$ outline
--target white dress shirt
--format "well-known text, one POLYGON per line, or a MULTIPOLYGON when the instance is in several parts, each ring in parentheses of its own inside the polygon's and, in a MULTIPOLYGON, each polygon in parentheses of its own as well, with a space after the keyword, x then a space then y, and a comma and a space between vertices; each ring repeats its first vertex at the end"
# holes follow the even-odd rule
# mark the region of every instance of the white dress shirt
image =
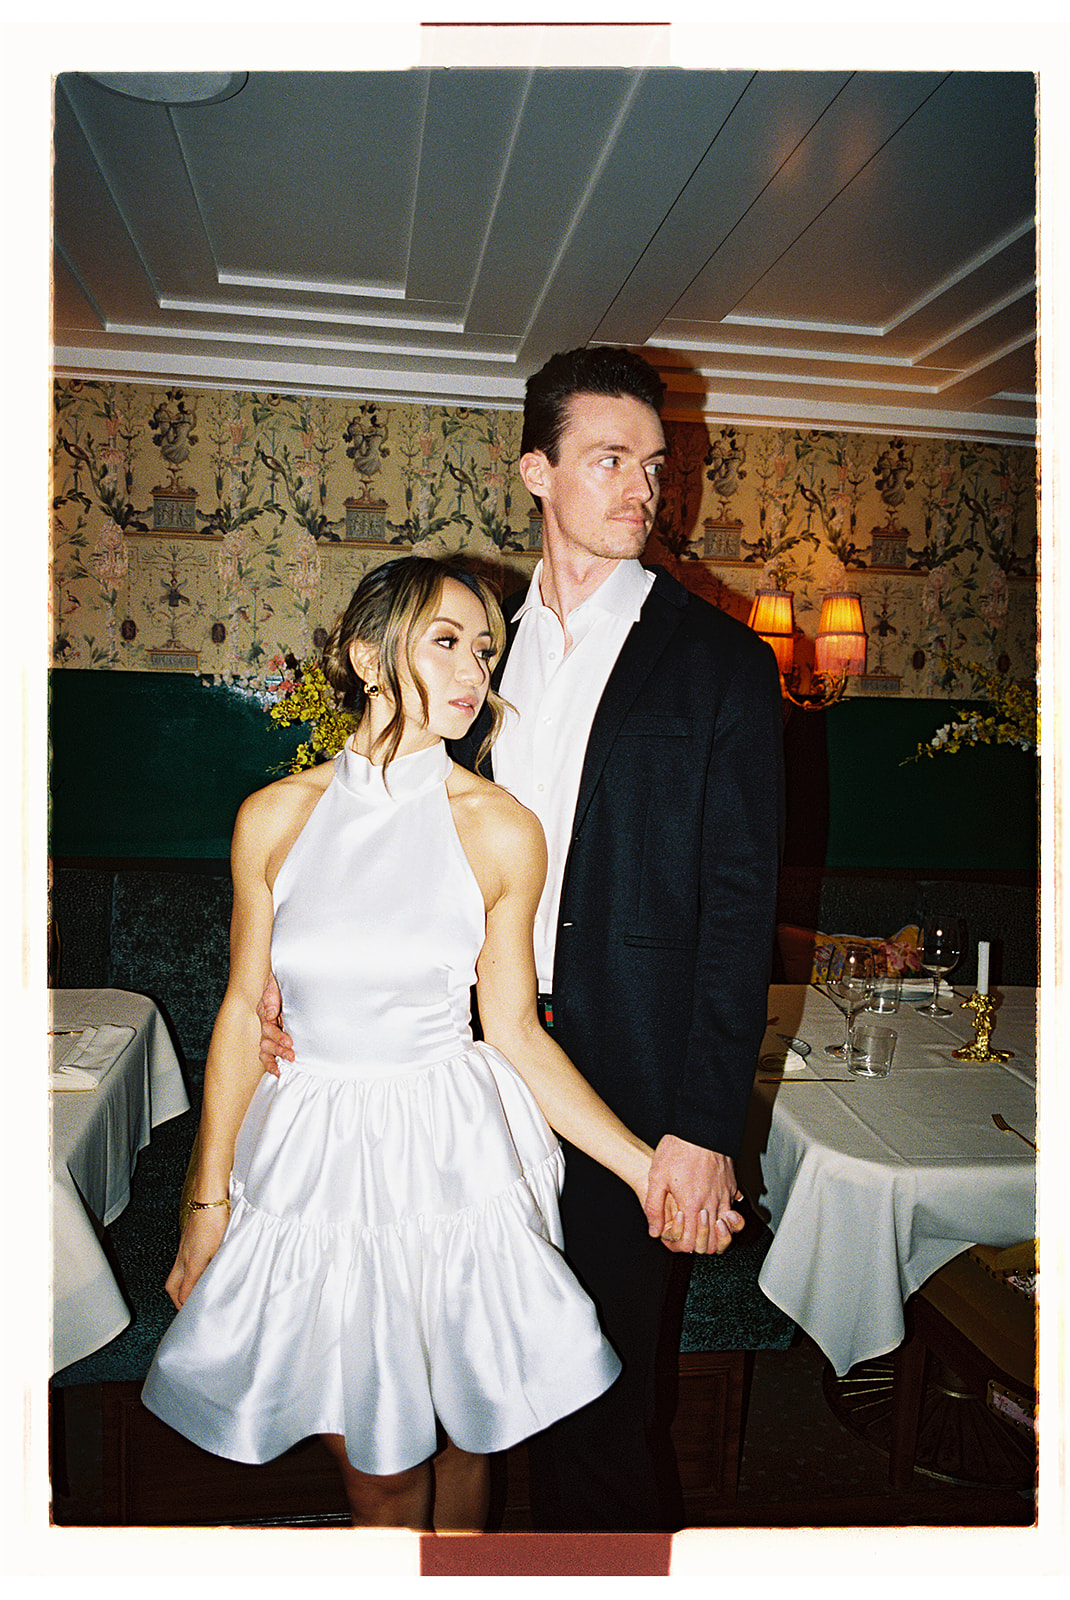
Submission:
POLYGON ((567 616, 570 645, 566 651, 564 630, 556 614, 541 602, 541 560, 518 613, 519 625, 505 668, 499 691, 512 706, 493 749, 494 779, 539 817, 549 849, 547 879, 536 917, 534 935, 539 992, 552 993, 554 954, 564 869, 571 839, 583 763, 595 712, 621 648, 654 582, 654 575, 635 560, 622 560, 600 587, 567 616))

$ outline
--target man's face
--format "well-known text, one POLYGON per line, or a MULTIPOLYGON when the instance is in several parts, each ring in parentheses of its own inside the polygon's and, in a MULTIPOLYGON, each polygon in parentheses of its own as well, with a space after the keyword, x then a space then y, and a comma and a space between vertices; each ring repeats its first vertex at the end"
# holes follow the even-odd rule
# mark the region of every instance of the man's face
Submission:
POLYGON ((630 396, 613 398, 580 393, 571 399, 555 465, 539 450, 524 456, 519 466, 527 488, 542 500, 545 538, 555 557, 568 555, 617 560, 640 557, 652 527, 660 493, 659 479, 667 447, 661 423, 656 411, 630 396))

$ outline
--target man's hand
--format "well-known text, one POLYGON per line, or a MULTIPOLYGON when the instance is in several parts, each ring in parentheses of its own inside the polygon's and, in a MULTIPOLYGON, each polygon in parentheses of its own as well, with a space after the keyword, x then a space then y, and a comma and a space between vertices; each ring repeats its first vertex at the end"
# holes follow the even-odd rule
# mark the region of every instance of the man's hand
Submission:
POLYGON ((663 1137, 654 1152, 646 1201, 644 1207, 652 1237, 662 1237, 666 1247, 678 1253, 723 1253, 744 1225, 744 1219, 732 1206, 742 1197, 736 1183, 732 1159, 668 1134, 663 1137), (666 1230, 668 1196, 675 1204, 678 1214, 672 1227, 666 1230))
POLYGON ((281 993, 274 975, 270 973, 262 996, 255 1011, 261 1024, 261 1037, 259 1055, 263 1069, 274 1076, 279 1077, 277 1056, 289 1061, 294 1061, 293 1040, 281 1029, 281 993))

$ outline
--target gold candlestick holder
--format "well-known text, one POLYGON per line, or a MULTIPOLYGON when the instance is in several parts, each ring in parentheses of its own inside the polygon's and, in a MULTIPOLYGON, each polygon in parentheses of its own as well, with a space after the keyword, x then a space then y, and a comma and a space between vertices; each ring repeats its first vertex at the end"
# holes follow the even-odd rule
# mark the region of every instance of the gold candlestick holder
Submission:
POLYGON ((962 1008, 968 1008, 975 1013, 975 1038, 971 1044, 952 1051, 952 1057, 959 1060, 1005 1062, 1012 1058, 1014 1052, 994 1050, 989 1046, 995 1023, 993 1001, 990 995, 976 992, 961 1002, 962 1008))

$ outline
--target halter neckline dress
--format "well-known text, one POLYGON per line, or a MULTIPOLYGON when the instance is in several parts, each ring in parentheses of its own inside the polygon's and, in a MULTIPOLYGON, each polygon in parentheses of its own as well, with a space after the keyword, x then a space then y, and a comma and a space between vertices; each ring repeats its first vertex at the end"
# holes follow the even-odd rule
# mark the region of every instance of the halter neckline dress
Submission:
POLYGON ((470 991, 486 928, 482 895, 456 832, 445 784, 452 762, 440 743, 378 768, 346 746, 334 759, 335 773, 279 870, 273 892, 272 962, 296 1059, 261 1079, 238 1134, 230 1190, 232 1208, 225 1239, 158 1348, 141 1396, 149 1409, 205 1450, 243 1462, 266 1462, 315 1432, 343 1434, 352 1464, 375 1475, 397 1472, 426 1459, 436 1449, 436 1417, 457 1445, 472 1452, 502 1451, 597 1397, 615 1380, 621 1365, 600 1331, 593 1306, 564 1261, 557 1205, 564 1157, 530 1091, 502 1054, 471 1036, 470 991))

